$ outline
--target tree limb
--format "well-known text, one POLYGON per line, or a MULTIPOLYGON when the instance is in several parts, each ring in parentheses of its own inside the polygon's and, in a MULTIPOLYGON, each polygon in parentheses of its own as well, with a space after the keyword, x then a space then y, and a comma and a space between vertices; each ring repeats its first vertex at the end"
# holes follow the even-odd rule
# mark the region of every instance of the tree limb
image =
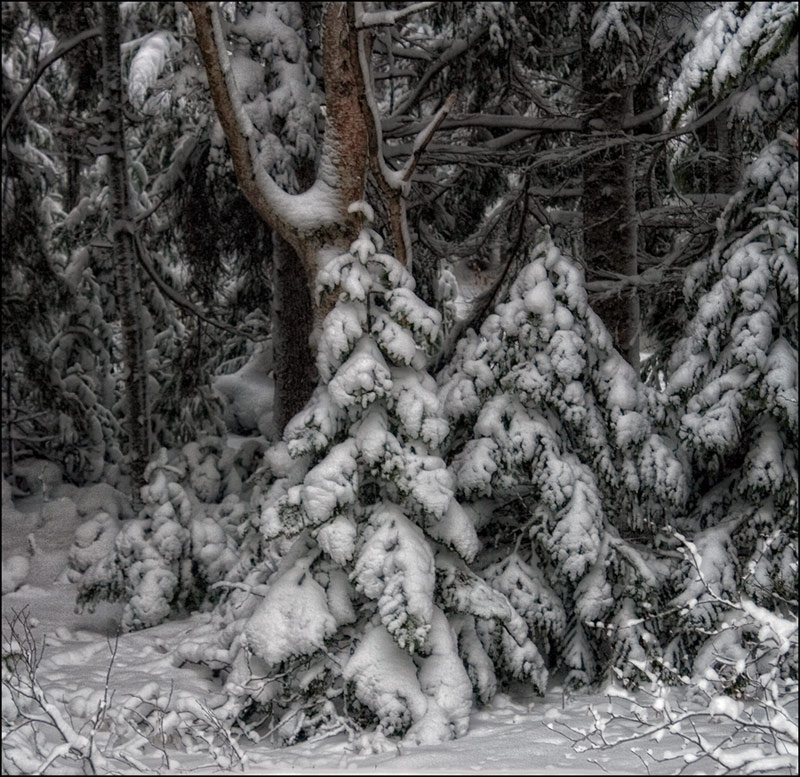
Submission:
POLYGON ((4 138, 11 123, 30 92, 49 66, 65 55, 74 48, 89 39, 101 36, 100 26, 85 30, 59 45, 47 56, 40 63, 32 78, 15 100, 2 121, 2 130, 0 138, 4 138))
POLYGON ((174 303, 199 319, 212 326, 237 336, 241 336, 254 342, 259 342, 263 339, 257 339, 249 336, 234 327, 212 318, 203 313, 186 298, 170 286, 163 280, 150 262, 148 257, 139 237, 135 234, 136 254, 139 262, 156 285, 160 291, 174 303))
POLYGON ((396 23, 400 19, 415 13, 425 10, 438 4, 436 0, 429 2, 420 2, 414 3, 401 9, 376 12, 365 12, 361 14, 359 19, 356 23, 356 29, 362 29, 379 26, 390 26, 396 23))
MULTIPOLYGON (((368 31, 363 30, 358 33, 358 50, 359 66, 358 97, 367 132, 367 146, 370 169, 383 194, 388 212, 396 257, 400 262, 410 268, 412 260, 412 246, 407 223, 405 198, 408 193, 410 180, 422 154, 455 102, 456 94, 451 94, 430 122, 429 121, 415 140, 411 154, 402 171, 398 172, 388 167, 384 158, 382 128, 372 86, 372 75, 369 65, 370 39, 368 31)), ((355 19, 357 28, 363 15, 358 14, 355 19)))
MULTIPOLYGON (((454 41, 448 49, 425 72, 414 89, 400 104, 393 113, 390 120, 396 120, 408 111, 411 106, 415 104, 432 78, 459 57, 474 47, 482 37, 488 33, 488 27, 483 27, 466 40, 460 39, 454 41)), ((404 134, 415 134, 418 130, 411 130, 404 134)))
POLYGON ((244 194, 260 217, 273 229, 283 233, 288 231, 287 226, 278 217, 271 203, 256 181, 253 162, 246 131, 240 123, 243 114, 242 109, 231 89, 224 71, 215 34, 215 8, 211 2, 186 2, 195 22, 196 37, 207 74, 209 86, 216 111, 229 145, 235 173, 244 194))

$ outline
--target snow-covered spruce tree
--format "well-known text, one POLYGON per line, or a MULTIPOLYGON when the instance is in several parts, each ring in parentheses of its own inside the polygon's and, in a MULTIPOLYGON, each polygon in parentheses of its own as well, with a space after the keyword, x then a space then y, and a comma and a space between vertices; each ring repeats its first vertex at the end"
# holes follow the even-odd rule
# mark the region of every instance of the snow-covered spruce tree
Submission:
MULTIPOLYGON (((294 742, 321 730, 375 728, 380 735, 403 735, 417 742, 439 741, 466 733, 475 688, 479 699, 491 697, 495 669, 544 690, 548 673, 524 623, 503 593, 495 591, 468 569, 479 548, 474 526, 454 496, 455 484, 438 451, 448 431, 426 363, 438 335, 440 316, 415 296, 412 276, 395 258, 382 252, 381 238, 366 226, 345 254, 330 255, 318 278, 320 292, 337 291, 338 299, 324 320, 316 359, 321 381, 307 408, 292 419, 285 432, 284 454, 275 449, 266 457, 277 477, 261 498, 249 541, 259 546, 227 578, 231 593, 217 610, 227 627, 214 626, 218 648, 198 651, 195 640, 178 651, 189 659, 233 664, 225 682, 230 701, 218 713, 245 726, 276 730, 282 742, 294 742), (491 625, 476 635, 476 619, 491 625)), ((371 216, 367 205, 355 205, 371 216)))
MULTIPOLYGON (((584 684, 604 677, 610 667, 626 681, 636 679, 639 667, 658 653, 655 615, 663 604, 668 569, 654 556, 660 527, 673 510, 680 510, 688 494, 684 469, 676 454, 676 445, 658 430, 665 414, 657 394, 640 383, 633 369, 613 347, 609 333, 588 304, 581 270, 547 239, 534 248, 531 260, 513 284, 508 301, 486 320, 479 336, 473 332, 460 343, 455 361, 441 374, 440 393, 450 424, 463 431, 452 439, 450 459, 460 497, 468 502, 484 543, 473 568, 497 591, 507 595, 555 670, 565 671, 567 684, 584 684)), ((476 623, 479 637, 487 625, 476 623)))
MULTIPOLYGON (((690 515, 674 525, 690 543, 685 563, 679 572, 681 592, 674 602, 682 608, 677 634, 668 654, 677 667, 702 644, 702 663, 693 667, 700 674, 710 665, 731 687, 749 682, 737 668, 738 653, 757 643, 759 627, 753 620, 749 629, 723 600, 736 602, 741 595, 776 613, 797 617, 798 550, 797 375, 798 333, 797 217, 798 163, 794 138, 772 141, 747 168, 741 189, 732 199, 720 220, 718 240, 709 258, 694 265, 684 288, 691 316, 686 334, 674 350, 667 389, 680 414, 680 435, 694 471, 695 487, 690 515), (735 630, 727 628, 732 617, 740 624, 735 630)), ((796 660, 788 662, 796 674, 796 660)))

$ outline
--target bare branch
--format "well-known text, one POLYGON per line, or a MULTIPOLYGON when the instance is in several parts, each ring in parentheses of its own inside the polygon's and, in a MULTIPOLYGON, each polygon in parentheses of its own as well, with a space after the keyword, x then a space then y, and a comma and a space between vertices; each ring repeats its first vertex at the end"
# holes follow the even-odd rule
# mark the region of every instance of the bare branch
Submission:
POLYGON ((409 182, 422 154, 437 130, 445 119, 454 104, 457 96, 455 92, 447 98, 442 106, 434 116, 427 127, 420 132, 414 143, 412 154, 401 173, 400 177, 403 182, 409 182))
MULTIPOLYGON (((462 55, 474 47, 488 32, 488 27, 483 27, 467 39, 459 39, 453 42, 449 48, 434 62, 423 75, 415 88, 397 107, 390 120, 396 120, 404 114, 417 102, 430 81, 436 75, 462 55)), ((402 134, 414 134, 425 127, 408 130, 402 134)), ((389 131, 387 126, 384 131, 389 131)))

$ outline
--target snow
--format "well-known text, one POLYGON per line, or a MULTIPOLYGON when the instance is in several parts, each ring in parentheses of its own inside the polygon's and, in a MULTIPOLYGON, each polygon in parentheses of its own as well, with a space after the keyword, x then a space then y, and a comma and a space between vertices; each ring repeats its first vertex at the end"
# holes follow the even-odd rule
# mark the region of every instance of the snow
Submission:
POLYGON ((336 620, 328 611, 325 591, 309 572, 310 558, 305 558, 297 561, 271 584, 265 597, 249 620, 242 636, 242 646, 264 660, 268 666, 278 664, 288 657, 309 653, 324 644, 324 639, 334 633, 338 626, 336 620))
POLYGON ((400 647, 413 652, 424 645, 431 626, 433 592, 435 579, 433 554, 420 529, 409 521, 395 505, 384 503, 375 508, 371 520, 373 530, 361 548, 352 576, 358 589, 371 599, 377 600, 381 621, 400 647))
POLYGON ((235 373, 212 377, 213 389, 225 399, 223 417, 228 429, 235 432, 246 433, 257 430, 269 439, 276 437, 276 431, 273 416, 274 380, 271 375, 272 365, 272 356, 271 349, 265 348, 258 351, 235 373))
POLYGON ((139 109, 143 106, 147 92, 152 88, 163 70, 170 56, 181 48, 170 32, 156 31, 151 34, 140 44, 136 53, 131 62, 128 79, 128 92, 131 103, 139 109))
MULTIPOLYGON (((164 754, 173 772, 272 774, 439 774, 466 773, 567 775, 574 774, 641 774, 643 766, 629 742, 601 751, 574 751, 567 736, 577 737, 566 728, 588 730, 593 722, 587 705, 605 706, 612 702, 622 715, 636 698, 628 692, 614 697, 568 694, 557 680, 542 698, 522 689, 514 695, 498 694, 490 704, 471 709, 468 730, 459 739, 426 746, 373 735, 351 737, 341 734, 277 749, 265 739, 259 743, 240 739, 237 745, 244 758, 241 769, 220 740, 212 753, 198 736, 193 741, 179 735, 176 722, 196 720, 197 731, 208 735, 208 721, 198 703, 213 711, 224 700, 217 680, 199 664, 187 662, 188 648, 176 649, 189 630, 209 624, 209 616, 201 614, 120 636, 111 673, 112 703, 107 725, 124 734, 116 749, 128 740, 127 755, 144 769, 109 758, 109 767, 100 773, 165 773, 164 754), (160 726, 167 740, 164 753, 158 733, 151 741, 147 731, 158 732, 160 726), (158 704, 167 712, 159 718, 158 704)), ((75 587, 64 579, 67 546, 81 519, 77 515, 67 527, 53 519, 36 528, 29 580, 18 591, 2 595, 4 654, 13 613, 27 609, 34 637, 47 643, 38 676, 54 707, 72 716, 75 728, 94 713, 102 697, 110 658, 108 638, 116 634, 122 606, 102 602, 93 613, 74 613, 75 587)), ((431 665, 430 679, 380 625, 363 638, 345 669, 364 698, 384 692, 387 703, 401 691, 420 720, 424 720, 432 697, 443 709, 452 689, 449 670, 440 673, 445 684, 437 689, 436 660, 431 665)), ((39 520, 42 495, 15 500, 15 515, 3 510, 3 561, 28 550, 27 529, 39 520), (27 524, 21 526, 19 516, 27 516, 27 524)), ((658 758, 670 751, 680 755, 681 762, 650 765, 651 774, 672 774, 691 754, 677 734, 666 732, 659 741, 641 743, 658 758)), ((730 719, 704 717, 694 721, 700 734, 717 744, 733 731, 730 719)), ((714 764, 704 758, 686 766, 687 774, 714 773, 714 764)), ((784 760, 762 762, 775 773, 789 773, 784 760)), ((75 767, 62 761, 48 773, 75 773, 75 767)), ((734 702, 719 700, 711 711, 719 714, 734 702)), ((5 739, 4 758, 13 753, 14 739, 5 739)), ((36 773, 40 760, 31 757, 28 773, 36 773)), ((775 623, 779 639, 786 639, 782 622, 775 623)), ((489 665, 484 664, 484 683, 491 682, 489 665)), ((311 587, 310 602, 319 601, 319 592, 311 587)), ((786 727, 796 726, 796 706, 786 727)), ((4 688, 2 712, 10 714, 4 688)), ((455 721, 462 714, 455 694, 455 721)), ((479 660, 471 659, 468 665, 477 673, 479 660)), ((462 642, 470 629, 463 627, 459 637, 462 642)), ((725 751, 732 760, 737 754, 732 748, 725 751)), ((49 734, 42 741, 55 745, 49 734)))

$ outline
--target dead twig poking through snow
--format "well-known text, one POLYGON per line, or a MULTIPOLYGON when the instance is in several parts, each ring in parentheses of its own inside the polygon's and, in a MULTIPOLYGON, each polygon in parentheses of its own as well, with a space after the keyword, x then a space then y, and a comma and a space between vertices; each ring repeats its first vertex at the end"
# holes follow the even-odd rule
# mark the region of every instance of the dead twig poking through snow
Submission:
POLYGON ((102 696, 93 715, 79 725, 65 706, 55 701, 40 683, 39 670, 44 656, 46 637, 38 641, 33 632, 33 622, 24 608, 6 619, 6 632, 3 637, 2 654, 3 699, 2 703, 3 737, 2 769, 4 774, 47 774, 52 767, 71 762, 84 774, 108 773, 112 768, 111 761, 124 761, 145 772, 147 768, 128 755, 124 757, 109 752, 100 742, 100 732, 106 740, 106 717, 113 694, 110 690, 110 680, 118 643, 109 643, 111 654, 102 696))
MULTIPOLYGON (((718 774, 795 774, 798 755, 798 685, 792 663, 796 661, 798 646, 798 616, 770 612, 746 597, 730 598, 716 594, 704 571, 703 557, 694 544, 676 532, 687 551, 702 590, 702 598, 729 610, 716 631, 708 634, 708 650, 704 649, 694 664, 694 677, 683 676, 665 663, 661 667, 637 666, 650 681, 650 689, 634 699, 626 691, 610 686, 608 706, 588 708, 594 721, 584 730, 556 722, 544 724, 570 739, 576 751, 601 750, 647 741, 660 742, 666 734, 680 737, 685 743, 681 751, 666 750, 657 754, 653 748, 629 747, 649 770, 649 763, 683 762, 684 768, 705 759, 714 764, 718 774), (679 686, 669 687, 662 677, 666 674, 679 686)), ((687 612, 697 605, 699 596, 686 603, 687 612)))

